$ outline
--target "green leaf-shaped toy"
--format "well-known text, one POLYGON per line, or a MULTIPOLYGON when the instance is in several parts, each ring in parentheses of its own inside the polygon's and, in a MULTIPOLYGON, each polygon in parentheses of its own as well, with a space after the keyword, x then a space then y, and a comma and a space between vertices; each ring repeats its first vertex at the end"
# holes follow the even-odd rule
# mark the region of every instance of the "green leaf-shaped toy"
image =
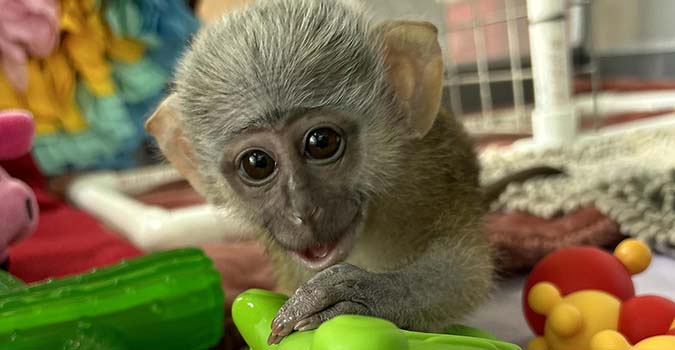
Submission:
POLYGON ((284 295, 256 289, 251 289, 238 296, 233 305, 232 312, 234 322, 251 350, 266 350, 270 349, 287 350, 519 350, 520 346, 491 339, 486 333, 464 327, 455 329, 459 332, 486 335, 484 336, 469 336, 413 332, 400 329, 390 322, 382 319, 352 315, 344 315, 336 317, 324 323, 316 330, 293 333, 283 339, 280 344, 269 346, 266 341, 270 333, 270 325, 276 313, 287 299, 284 295))

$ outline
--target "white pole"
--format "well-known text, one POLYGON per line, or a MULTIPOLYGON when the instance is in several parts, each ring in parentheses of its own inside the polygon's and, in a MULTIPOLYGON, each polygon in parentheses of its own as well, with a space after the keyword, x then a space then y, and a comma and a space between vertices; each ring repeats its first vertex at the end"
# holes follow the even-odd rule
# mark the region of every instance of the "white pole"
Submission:
POLYGON ((532 117, 533 136, 535 143, 544 146, 558 146, 568 144, 573 140, 577 130, 577 120, 571 100, 571 80, 572 82, 570 52, 568 45, 566 22, 565 0, 527 0, 527 8, 529 24, 530 47, 535 99, 535 106, 532 117))

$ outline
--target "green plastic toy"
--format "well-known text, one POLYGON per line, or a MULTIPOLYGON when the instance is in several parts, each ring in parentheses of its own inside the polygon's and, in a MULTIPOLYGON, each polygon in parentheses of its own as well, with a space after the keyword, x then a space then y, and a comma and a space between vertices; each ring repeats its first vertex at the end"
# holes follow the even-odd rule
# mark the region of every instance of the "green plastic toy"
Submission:
POLYGON ((322 324, 318 329, 311 331, 295 332, 283 339, 280 344, 271 346, 267 345, 271 322, 276 313, 288 298, 283 295, 253 288, 239 295, 234 302, 232 309, 233 320, 251 350, 266 350, 270 349, 289 350, 521 350, 517 345, 495 340, 484 332, 466 327, 456 327, 451 330, 455 335, 412 332, 399 329, 392 323, 382 319, 362 316, 345 315, 336 317, 322 324), (458 333, 468 335, 456 335, 458 333))
MULTIPOLYGON (((51 280, 28 286, 0 270, 0 349, 5 350, 160 350, 205 350, 217 344, 223 335, 224 325, 224 296, 219 273, 214 268, 210 259, 199 249, 189 248, 151 254, 76 276, 51 280)), ((273 317, 288 298, 283 295, 263 290, 253 289, 240 294, 232 306, 233 321, 252 350, 520 350, 519 346, 495 340, 489 333, 466 327, 455 327, 449 330, 453 335, 412 332, 399 329, 392 323, 382 319, 351 315, 338 316, 321 325, 317 330, 292 333, 278 345, 268 346, 266 342, 273 317)))
POLYGON ((77 276, 51 280, 31 285, 25 285, 4 272, 0 276, 0 350, 130 350, 134 349, 153 350, 205 350, 217 344, 223 335, 224 326, 224 295, 219 272, 214 269, 212 262, 201 250, 190 248, 149 254, 77 276))

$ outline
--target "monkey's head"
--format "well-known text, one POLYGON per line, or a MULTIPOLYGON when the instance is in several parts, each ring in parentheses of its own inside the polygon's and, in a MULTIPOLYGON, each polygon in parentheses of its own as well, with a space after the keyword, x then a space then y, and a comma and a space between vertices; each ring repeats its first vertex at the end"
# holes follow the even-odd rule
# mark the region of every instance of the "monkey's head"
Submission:
POLYGON ((409 144, 426 135, 434 122, 440 106, 443 64, 435 26, 425 22, 388 21, 374 26, 353 3, 330 0, 267 0, 228 14, 199 32, 178 66, 173 93, 161 104, 145 126, 155 137, 164 155, 176 166, 195 188, 215 204, 237 209, 254 223, 263 227, 272 242, 292 253, 310 268, 321 269, 340 261, 348 255, 354 238, 363 228, 373 198, 391 189, 401 171, 400 158, 409 144))

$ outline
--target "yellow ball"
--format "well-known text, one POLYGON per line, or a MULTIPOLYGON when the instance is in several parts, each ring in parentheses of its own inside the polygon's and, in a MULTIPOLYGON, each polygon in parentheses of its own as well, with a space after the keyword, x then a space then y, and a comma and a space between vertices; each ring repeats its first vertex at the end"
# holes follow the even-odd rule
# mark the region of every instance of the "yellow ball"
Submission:
POLYGON ((614 330, 604 330, 599 332, 591 338, 590 346, 591 350, 627 350, 631 347, 623 335, 618 332, 614 330))
POLYGON ((543 315, 548 315, 553 309, 562 299, 561 293, 555 285, 549 282, 539 282, 531 288, 528 297, 528 303, 534 312, 543 315))
POLYGON ((641 341, 633 346, 631 349, 639 350, 643 349, 656 350, 671 350, 675 349, 675 336, 666 335, 662 335, 649 338, 641 341))
POLYGON ((619 259, 632 275, 637 274, 645 270, 650 265, 652 257, 650 249, 646 244, 636 239, 631 238, 622 241, 616 248, 614 251, 614 255, 619 259))
POLYGON ((581 313, 578 308, 570 304, 562 303, 555 307, 549 317, 548 322, 550 322, 552 328, 559 337, 569 337, 574 335, 580 331, 583 325, 583 318, 581 313))
POLYGON ((540 336, 533 339, 528 343, 526 348, 529 350, 548 350, 548 347, 545 338, 540 336))

